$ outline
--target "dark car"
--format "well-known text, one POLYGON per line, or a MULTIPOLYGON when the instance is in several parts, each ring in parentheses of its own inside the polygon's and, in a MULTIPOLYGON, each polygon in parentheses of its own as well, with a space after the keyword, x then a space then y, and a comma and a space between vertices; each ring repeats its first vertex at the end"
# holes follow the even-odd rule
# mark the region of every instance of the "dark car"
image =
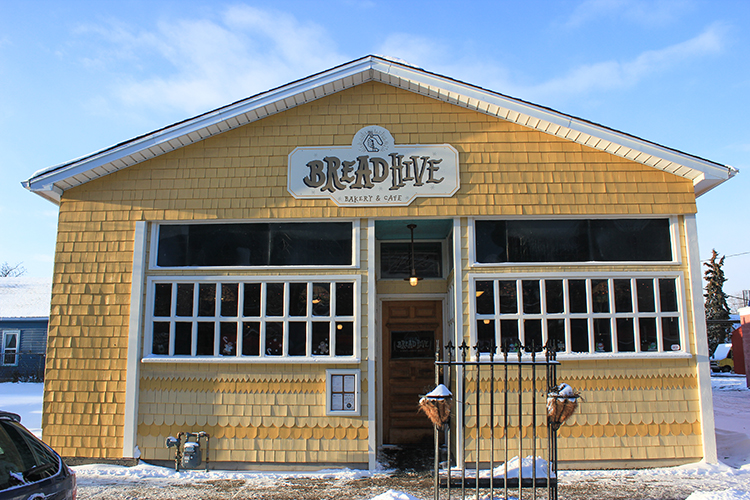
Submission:
POLYGON ((0 500, 76 500, 76 476, 64 463, 60 456, 21 425, 19 416, 8 412, 0 411, 0 500))

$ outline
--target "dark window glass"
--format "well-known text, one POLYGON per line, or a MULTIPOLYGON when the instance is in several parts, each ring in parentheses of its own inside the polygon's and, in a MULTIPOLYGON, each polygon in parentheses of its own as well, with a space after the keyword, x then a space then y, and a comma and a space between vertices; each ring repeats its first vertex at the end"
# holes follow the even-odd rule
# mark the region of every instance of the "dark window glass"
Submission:
POLYGON ((566 352, 565 337, 565 319, 548 319, 547 321, 549 341, 552 347, 554 347, 556 352, 566 352))
POLYGON ((640 341, 641 345, 641 351, 646 352, 655 352, 658 348, 657 343, 656 322, 656 318, 639 318, 640 341))
POLYGON ((336 325, 336 356, 353 356, 354 346, 353 322, 338 322, 336 325))
POLYGON ((236 282, 231 284, 221 284, 221 316, 228 317, 235 317, 238 313, 239 299, 238 294, 239 286, 236 282))
POLYGON ((289 347, 288 352, 289 356, 305 356, 307 353, 307 343, 306 322, 289 322, 288 326, 289 328, 289 347))
POLYGON ((178 225, 163 225, 159 226, 157 265, 161 267, 174 267, 197 266, 201 267, 224 266, 247 266, 352 265, 352 226, 350 222, 302 222, 295 223, 190 224, 178 225))
POLYGON ((294 282, 289 284, 289 315, 297 317, 307 315, 307 283, 298 283, 294 282))
POLYGON ((523 312, 527 314, 537 314, 541 312, 540 293, 540 282, 537 280, 522 280, 523 306, 523 312))
POLYGON ((492 281, 475 281, 476 290, 475 294, 476 296, 476 302, 477 314, 494 314, 495 310, 494 303, 495 303, 494 296, 494 289, 492 281))
POLYGON ((530 319, 524 320, 524 348, 526 352, 539 351, 543 350, 542 331, 542 324, 541 319, 530 319))
POLYGON ((588 311, 586 297, 586 280, 569 280, 568 283, 569 292, 570 310, 571 313, 587 313, 588 311))
POLYGON ((636 279, 636 286, 638 302, 638 308, 639 312, 655 312, 654 289, 654 284, 653 279, 636 279))
POLYGON ((283 355, 283 323, 277 322, 266 322, 265 349, 265 355, 270 356, 279 356, 283 355))
POLYGON ((632 299, 631 280, 627 279, 614 279, 615 297, 615 312, 622 313, 633 312, 632 299))
POLYGON ((635 347, 634 324, 633 318, 616 318, 617 338, 618 352, 635 352, 635 347))
POLYGON ((475 221, 477 263, 527 262, 577 262, 600 261, 606 262, 657 261, 672 261, 671 239, 668 219, 596 219, 592 220, 529 220, 475 221))
POLYGON ((330 283, 313 283, 312 312, 313 316, 330 316, 330 283))
POLYGON ((199 300, 198 315, 203 317, 216 315, 216 284, 199 284, 199 300))
POLYGON ((197 349, 196 354, 199 356, 203 355, 206 356, 210 356, 214 355, 215 329, 215 323, 211 322, 198 322, 197 337, 197 349))
POLYGON ((677 317, 666 317, 662 319, 663 350, 668 351, 675 351, 680 350, 679 321, 677 317))
POLYGON ((559 313, 564 313, 564 307, 563 282, 562 280, 546 280, 545 283, 546 308, 546 312, 550 314, 559 313))
POLYGON ((335 314, 338 316, 354 316, 354 283, 348 282, 344 282, 342 283, 336 283, 336 310, 335 314))
POLYGON ((495 320, 484 319, 486 320, 477 320, 477 347, 479 348, 479 352, 486 353, 491 353, 496 343, 495 336, 495 320))
POLYGON ((516 281, 498 281, 499 287, 500 311, 501 314, 513 314, 518 312, 516 281))
POLYGON ((155 284, 154 305, 154 316, 163 317, 167 317, 171 315, 171 302, 172 284, 155 284))
POLYGON ((2 458, 3 471, 0 475, 0 489, 3 493, 3 498, 51 498, 58 495, 51 493, 48 497, 41 494, 37 497, 35 492, 48 491, 53 487, 48 484, 43 487, 20 485, 20 481, 12 478, 22 472, 25 480, 29 483, 35 483, 51 477, 59 473, 60 467, 60 460, 20 425, 8 420, 2 420, 0 424, 0 458, 2 458))
POLYGON ((312 355, 327 356, 331 354, 330 345, 330 322, 312 322, 312 355))
POLYGON ((243 339, 242 354, 245 356, 260 356, 260 322, 245 322, 243 325, 243 339))
POLYGON ((659 279, 659 284, 660 304, 662 312, 677 312, 677 301, 676 284, 675 279, 659 279))
MULTIPOLYGON (((411 274, 412 257, 411 252, 411 243, 402 242, 390 243, 383 242, 380 247, 381 278, 385 279, 408 278, 411 274)), ((414 242, 414 264, 416 275, 422 278, 442 278, 442 244, 438 242, 418 242, 414 242)))
POLYGON ((267 283, 266 288, 266 316, 283 316, 284 312, 284 283, 267 283))
POLYGON ((501 332, 501 346, 503 351, 511 352, 515 352, 519 350, 520 341, 519 338, 519 328, 517 320, 501 320, 500 324, 501 332))
MULTIPOLYGON (((428 358, 434 358, 434 331, 430 330, 405 330, 403 331, 391 331, 391 351, 390 355, 391 359, 428 358)), ((341 323, 336 325, 337 331, 337 343, 338 341, 338 329, 341 323)), ((339 355, 338 344, 336 347, 336 354, 339 355)))
POLYGON ((178 283, 177 286, 177 294, 176 315, 181 317, 192 316, 193 314, 193 304, 194 284, 178 283))
POLYGON ((170 326, 169 322, 154 321, 153 326, 152 353, 158 355, 169 355, 169 333, 170 326))
POLYGON ((589 352, 588 327, 588 320, 584 319, 570 319, 571 331, 571 352, 589 352))
POLYGON ((608 280, 604 279, 592 279, 591 282, 592 304, 592 312, 597 313, 605 313, 609 312, 609 295, 608 280))
POLYGON ((620 261, 672 261, 671 240, 668 219, 638 219, 600 220, 596 219, 590 221, 590 231, 592 243, 592 260, 613 262, 620 261))
POLYGON ((260 317, 261 305, 260 299, 261 295, 261 283, 248 283, 244 285, 244 303, 243 310, 244 316, 251 317, 260 317))
POLYGON ((219 354, 223 356, 236 356, 237 342, 237 322, 220 322, 220 339, 219 354))
POLYGON ((612 352, 612 347, 611 324, 609 319, 599 318, 594 319, 594 330, 595 352, 612 352))
POLYGON ((175 338, 174 355, 192 355, 192 323, 188 322, 175 322, 175 338))

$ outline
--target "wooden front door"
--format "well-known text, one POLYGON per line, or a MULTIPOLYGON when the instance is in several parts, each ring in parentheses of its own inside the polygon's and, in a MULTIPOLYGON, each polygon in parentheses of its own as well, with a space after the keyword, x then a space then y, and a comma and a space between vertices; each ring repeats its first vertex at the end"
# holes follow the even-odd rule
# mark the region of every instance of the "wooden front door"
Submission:
POLYGON ((433 435, 433 428, 426 416, 418 411, 419 398, 434 388, 434 373, 435 350, 442 340, 442 303, 438 301, 400 301, 383 303, 383 444, 413 444, 431 440, 433 435))

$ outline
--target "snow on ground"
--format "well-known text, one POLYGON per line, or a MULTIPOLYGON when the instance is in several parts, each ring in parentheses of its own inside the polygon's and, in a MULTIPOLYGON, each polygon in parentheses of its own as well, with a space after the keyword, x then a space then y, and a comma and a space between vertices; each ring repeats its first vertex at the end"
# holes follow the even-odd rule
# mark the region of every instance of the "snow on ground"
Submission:
MULTIPOLYGON (((604 482, 618 478, 627 477, 639 481, 657 480, 661 483, 679 483, 688 479, 699 480, 701 489, 691 494, 687 500, 750 500, 750 401, 750 393, 744 376, 720 374, 712 377, 712 382, 718 449, 720 464, 707 464, 702 462, 678 467, 640 470, 598 471, 561 471, 560 478, 562 482, 590 479, 604 482)), ((241 479, 248 482, 272 485, 282 478, 321 478, 347 481, 379 474, 387 474, 387 471, 374 472, 343 469, 322 470, 313 472, 264 472, 204 471, 200 470, 176 472, 172 469, 141 463, 134 467, 127 467, 108 465, 90 465, 75 467, 79 484, 118 484, 147 480, 151 483, 192 483, 196 481, 241 479)), ((20 414, 24 425, 37 435, 41 435, 42 384, 24 383, 0 383, 0 409, 20 414)), ((389 490, 371 500, 416 500, 414 496, 404 492, 389 490)))

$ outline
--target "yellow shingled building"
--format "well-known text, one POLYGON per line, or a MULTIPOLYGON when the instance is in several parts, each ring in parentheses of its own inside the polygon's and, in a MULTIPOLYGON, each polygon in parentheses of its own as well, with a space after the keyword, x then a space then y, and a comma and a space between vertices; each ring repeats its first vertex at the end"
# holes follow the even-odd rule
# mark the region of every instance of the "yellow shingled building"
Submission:
POLYGON ((557 375, 585 395, 579 411, 559 430, 559 458, 562 467, 656 466, 716 459, 695 215, 696 197, 735 175, 734 169, 577 118, 380 57, 368 56, 35 174, 24 186, 60 206, 46 366, 43 429, 45 440, 65 456, 104 459, 133 458, 160 463, 173 459, 164 439, 186 430, 209 433, 211 466, 231 468, 335 465, 374 468, 379 446, 414 442, 432 432, 413 408, 433 379, 434 351, 444 344, 516 343, 555 346, 560 364, 557 375))

